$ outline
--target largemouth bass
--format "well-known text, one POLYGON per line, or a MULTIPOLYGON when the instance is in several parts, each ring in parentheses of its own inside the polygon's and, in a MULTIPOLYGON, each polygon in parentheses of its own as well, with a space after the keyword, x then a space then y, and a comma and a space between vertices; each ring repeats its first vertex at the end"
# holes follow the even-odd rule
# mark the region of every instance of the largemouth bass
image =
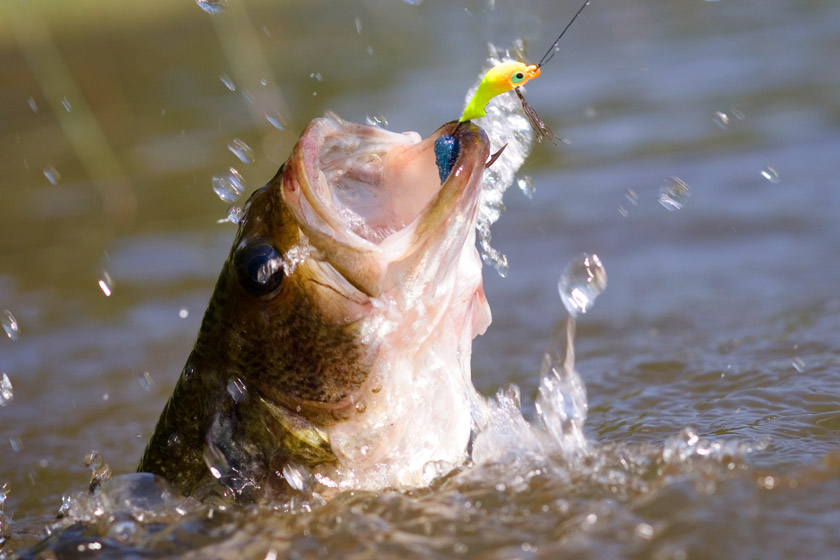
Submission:
POLYGON ((490 324, 490 311, 482 290, 481 262, 475 247, 475 222, 479 206, 482 173, 490 151, 486 134, 473 123, 448 123, 425 140, 415 133, 400 134, 331 117, 311 121, 275 178, 250 197, 231 250, 221 272, 192 351, 144 453, 138 469, 161 475, 184 493, 198 495, 220 482, 240 494, 251 488, 299 488, 295 473, 305 472, 327 486, 373 488, 422 484, 464 462, 472 429, 471 406, 477 398, 470 377, 471 340, 490 324), (451 171, 437 169, 434 141, 443 135, 455 137, 451 171))

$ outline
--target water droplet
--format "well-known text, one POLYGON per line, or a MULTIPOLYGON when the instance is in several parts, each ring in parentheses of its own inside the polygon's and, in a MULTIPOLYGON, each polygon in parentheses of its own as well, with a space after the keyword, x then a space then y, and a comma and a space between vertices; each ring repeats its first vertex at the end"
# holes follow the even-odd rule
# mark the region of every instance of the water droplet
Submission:
POLYGON ((385 129, 388 125, 388 121, 382 114, 378 113, 366 115, 366 120, 367 124, 381 128, 385 129))
POLYGON ((271 37, 271 33, 268 27, 267 26, 263 26, 262 29, 263 32, 266 37, 271 37))
POLYGON ((229 142, 227 147, 239 160, 246 164, 253 162, 254 158, 254 153, 251 147, 242 140, 238 138, 235 138, 229 142))
POLYGON ((659 190, 659 203, 665 208, 670 211, 674 211, 682 209, 684 205, 687 201, 691 194, 690 189, 685 182, 678 178, 671 176, 659 190))
POLYGON ((618 213, 624 217, 628 217, 629 215, 629 211, 621 205, 618 208, 618 213))
POLYGON ((734 106, 730 108, 730 109, 731 114, 737 119, 742 121, 745 117, 744 113, 740 111, 737 107, 734 106))
POLYGON ((144 371, 135 375, 138 382, 143 389, 148 392, 152 391, 155 384, 153 379, 148 371, 144 371))
POLYGON ((232 79, 226 74, 222 74, 219 78, 222 83, 226 86, 228 90, 232 91, 236 91, 236 86, 232 79))
POLYGON ((217 223, 231 223, 237 225, 241 222, 244 216, 244 209, 236 205, 229 207, 226 217, 221 219, 217 220, 217 223))
POLYGON ((180 318, 184 319, 188 317, 189 316, 189 312, 187 308, 181 308, 178 314, 180 318))
POLYGON ((227 391, 231 396, 235 402, 239 403, 243 401, 247 395, 247 389, 245 385, 241 380, 237 378, 229 382, 226 387, 227 391))
POLYGON ((403 0, 405 3, 410 5, 417 6, 421 4, 422 2, 422 0, 403 0))
POLYGON ((61 179, 61 175, 58 171, 53 165, 48 163, 44 168, 43 172, 45 176, 49 181, 52 185, 57 185, 60 179, 61 179))
POLYGON ((23 447, 21 439, 18 437, 10 437, 9 440, 11 448, 13 452, 19 452, 23 447))
POLYGON ((311 478, 309 471, 304 466, 293 463, 287 463, 282 470, 282 476, 292 488, 298 491, 304 491, 309 485, 311 478))
POLYGON ((358 34, 361 34, 362 30, 362 25, 360 17, 357 16, 355 19, 355 23, 356 29, 358 34))
POLYGON ((103 270, 99 279, 98 284, 100 288, 107 298, 111 296, 113 291, 113 280, 110 275, 106 270, 103 270))
POLYGON ((805 370, 805 363, 801 358, 797 356, 792 361, 792 365, 797 372, 802 374, 805 370))
POLYGON ((265 114, 266 119, 272 126, 278 130, 285 130, 285 126, 283 124, 283 120, 278 111, 272 111, 265 114))
POLYGON ((593 119, 594 118, 598 115, 597 111, 593 105, 587 105, 584 110, 584 112, 585 116, 589 119, 593 119))
POLYGON ((38 107, 36 102, 34 98, 29 96, 28 100, 28 104, 33 113, 37 113, 38 111, 38 107))
POLYGON ((96 451, 91 451, 85 455, 84 461, 91 472, 90 482, 92 487, 110 479, 112 474, 112 471, 110 467, 104 460, 100 453, 96 451))
POLYGON ((278 556, 278 552, 274 549, 272 547, 266 554, 266 555, 263 560, 277 560, 278 556))
POLYGON ((266 86, 268 85, 268 81, 266 78, 262 78, 260 81, 260 83, 262 86, 266 86))
POLYGON ((2 323, 2 327, 9 339, 16 340, 19 336, 19 326, 17 320, 9 310, 4 310, 0 319, 0 323, 2 323))
POLYGON ((207 14, 216 14, 220 13, 224 11, 226 7, 227 0, 196 0, 196 4, 207 14))
POLYGON ((355 408, 358 413, 361 413, 365 412, 366 408, 366 403, 363 401, 359 401, 361 402, 356 403, 355 408))
POLYGON ((772 183, 778 183, 780 180, 778 172, 772 167, 768 165, 761 172, 761 176, 772 183))
POLYGON ((729 116, 725 113, 717 110, 714 114, 713 122, 722 129, 726 129, 729 122, 729 116))
POLYGON ((62 97, 61 102, 62 105, 67 112, 71 112, 72 107, 69 101, 66 97, 62 97))
POLYGON ((372 46, 368 46, 366 50, 366 51, 369 56, 373 56, 374 54, 374 52, 372 46))
POLYGON ((638 205, 638 195, 635 191, 631 189, 627 189, 625 195, 626 199, 632 204, 634 205, 638 205))
POLYGON ((527 198, 532 199, 535 189, 531 178, 527 175, 517 180, 517 184, 520 189, 527 198))
POLYGON ((312 72, 314 73, 310 73, 310 78, 314 78, 315 79, 319 82, 321 82, 323 81, 322 76, 319 72, 312 72))
POLYGON ((606 271, 596 253, 591 255, 584 253, 576 257, 568 264, 560 277, 558 284, 558 290, 564 305, 571 316, 576 317, 589 311, 600 293, 606 288, 607 282, 606 271))
POLYGON ((228 171, 215 175, 212 180, 213 189, 217 196, 225 202, 231 203, 236 201, 243 194, 245 187, 244 180, 241 175, 236 169, 231 167, 228 171))
POLYGON ((634 532, 635 536, 641 539, 646 540, 650 540, 654 535, 654 530, 652 526, 646 523, 639 523, 635 528, 634 532))

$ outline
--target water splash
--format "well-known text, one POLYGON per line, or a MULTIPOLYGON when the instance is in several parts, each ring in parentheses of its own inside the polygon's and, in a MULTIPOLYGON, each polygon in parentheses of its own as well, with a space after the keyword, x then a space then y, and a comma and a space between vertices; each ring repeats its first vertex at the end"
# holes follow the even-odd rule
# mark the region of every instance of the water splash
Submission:
POLYGON ((367 124, 381 128, 386 129, 388 126, 388 121, 382 114, 378 113, 374 113, 366 116, 366 120, 367 124))
POLYGON ((285 130, 285 126, 283 123, 283 119, 278 111, 266 112, 265 116, 266 120, 277 130, 285 130))
POLYGON ((213 176, 212 181, 213 190, 221 200, 228 203, 232 203, 238 200, 245 190, 245 182, 243 177, 235 168, 231 167, 228 171, 213 176))
POLYGON ((222 13, 226 8, 227 0, 196 0, 196 4, 206 13, 211 15, 216 14, 222 13))
MULTIPOLYGON (((533 132, 524 114, 520 103, 514 94, 508 93, 492 98, 486 108, 487 116, 483 117, 477 122, 486 132, 491 143, 491 153, 495 152, 505 145, 507 146, 495 163, 485 171, 482 181, 482 196, 477 223, 478 240, 483 259, 493 265, 501 276, 506 276, 508 269, 507 258, 490 245, 490 226, 498 220, 504 209, 502 199, 505 191, 513 184, 516 174, 530 152, 534 137, 533 132)), ((466 93, 465 104, 470 100, 487 70, 501 62, 514 60, 509 52, 501 53, 495 46, 490 45, 491 51, 486 64, 473 87, 466 93)), ((521 43, 514 48, 522 49, 521 43)))
POLYGON ((0 406, 4 406, 13 400, 14 395, 11 381, 6 373, 0 372, 0 406))
POLYGON ((227 145, 228 149, 244 164, 251 164, 254 160, 254 150, 245 142, 238 138, 234 138, 227 145))
POLYGON ((236 91, 236 86, 232 79, 226 74, 223 74, 219 76, 220 81, 224 84, 229 91, 236 91))
POLYGON ((43 169, 43 174, 52 185, 57 185, 61 178, 61 175, 57 169, 53 165, 48 163, 43 169))
POLYGON ((574 317, 584 314, 591 309, 595 300, 606 287, 607 283, 606 271, 597 255, 584 253, 571 260, 564 270, 558 282, 558 290, 564 305, 570 315, 574 317))
POLYGON ((776 183, 780 182, 780 178, 778 172, 772 167, 768 165, 761 171, 761 176, 767 180, 772 183, 776 183))
POLYGON ((225 223, 231 223, 237 226, 242 220, 244 218, 245 212, 244 208, 236 205, 233 205, 229 207, 226 217, 216 220, 216 223, 222 224, 225 223))
POLYGON ((147 392, 151 392, 154 387, 155 383, 151 375, 148 371, 136 373, 136 379, 139 384, 143 390, 147 392))
POLYGON ((107 270, 103 270, 98 281, 98 285, 99 287, 106 297, 112 296, 114 283, 111 276, 107 270))
POLYGON ((666 182, 660 189, 658 201, 665 208, 670 211, 674 211, 682 209, 685 204, 692 194, 687 184, 678 177, 672 176, 666 182))
POLYGON ((15 317, 8 309, 4 309, 2 315, 0 318, 0 323, 8 338, 12 340, 17 340, 19 336, 20 331, 18 323, 15 317))

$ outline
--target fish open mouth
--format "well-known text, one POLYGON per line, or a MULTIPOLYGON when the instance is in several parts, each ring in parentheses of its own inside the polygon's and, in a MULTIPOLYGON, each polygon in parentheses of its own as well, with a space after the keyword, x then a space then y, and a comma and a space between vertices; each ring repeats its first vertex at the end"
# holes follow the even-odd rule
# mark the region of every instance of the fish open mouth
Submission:
POLYGON ((304 132, 289 161, 283 187, 283 196, 310 242, 326 255, 326 259, 356 287, 369 295, 377 295, 381 290, 388 263, 405 258, 434 232, 440 232, 453 215, 464 215, 471 228, 478 204, 482 171, 489 151, 489 142, 482 129, 470 123, 448 123, 423 140, 416 132, 396 133, 376 127, 351 123, 332 116, 313 120, 304 132), (443 135, 456 138, 447 171, 440 171, 435 151, 435 141, 443 135))
POLYGON ((460 191, 458 198, 469 197, 464 188, 475 173, 480 178, 488 144, 486 137, 475 125, 448 123, 424 140, 416 132, 396 133, 376 127, 346 122, 334 116, 312 121, 300 141, 302 173, 295 174, 304 198, 297 206, 305 223, 330 235, 333 239, 363 248, 386 245, 385 241, 398 234, 412 231, 440 205, 450 205, 450 211, 459 206, 452 197, 440 196, 446 190, 460 191), (452 169, 443 183, 435 156, 435 139, 454 133, 458 140, 452 169))

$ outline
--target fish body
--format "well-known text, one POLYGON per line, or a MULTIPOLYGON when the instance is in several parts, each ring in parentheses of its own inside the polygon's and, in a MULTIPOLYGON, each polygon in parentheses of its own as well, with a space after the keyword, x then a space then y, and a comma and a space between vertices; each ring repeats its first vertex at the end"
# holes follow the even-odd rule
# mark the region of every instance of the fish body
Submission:
POLYGON ((200 495, 218 481, 240 494, 267 487, 289 485, 289 470, 303 469, 328 485, 368 488, 420 485, 464 462, 472 428, 471 407, 477 397, 470 379, 471 342, 490 324, 490 312, 482 290, 481 265, 474 241, 483 170, 490 144, 482 129, 471 123, 447 123, 428 138, 350 123, 331 116, 310 122, 278 175, 250 197, 229 255, 224 264, 191 353, 138 466, 163 477, 185 494, 200 495), (456 137, 458 154, 447 177, 439 176, 433 142, 445 134, 456 137))

